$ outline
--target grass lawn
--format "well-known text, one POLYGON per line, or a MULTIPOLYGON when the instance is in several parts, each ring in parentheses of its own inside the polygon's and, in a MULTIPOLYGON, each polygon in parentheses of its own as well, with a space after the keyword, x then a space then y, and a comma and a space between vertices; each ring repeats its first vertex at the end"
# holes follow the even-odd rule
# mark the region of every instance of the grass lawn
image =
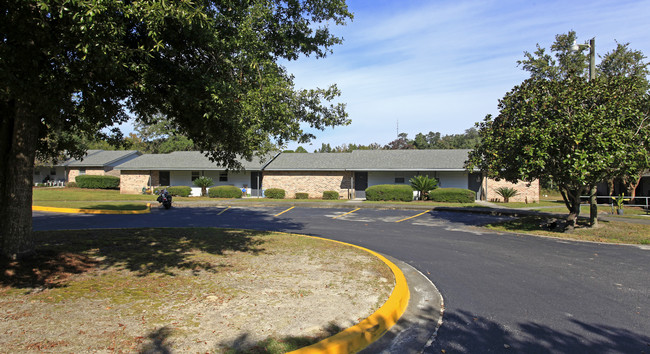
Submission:
POLYGON ((384 204, 405 205, 420 205, 434 207, 460 207, 481 208, 485 207, 478 205, 475 203, 448 203, 444 202, 424 201, 411 201, 407 202, 399 201, 363 201, 363 204, 375 204, 380 205, 384 204))
POLYGON ((235 353, 284 352, 314 343, 370 315, 386 301, 395 282, 389 267, 377 258, 359 249, 332 242, 280 233, 209 228, 165 229, 142 229, 86 230, 34 232, 38 252, 34 258, 19 261, 1 260, 0 265, 0 341, 1 352, 221 352, 235 353))
POLYGON ((550 200, 540 200, 540 202, 536 203, 513 202, 505 203, 497 202, 499 203, 493 203, 499 207, 512 208, 528 208, 547 207, 551 207, 555 206, 560 207, 564 207, 564 203, 562 201, 550 200))
POLYGON ((33 200, 35 205, 42 205, 35 202, 54 201, 125 201, 123 200, 132 201, 155 201, 156 197, 157 196, 137 194, 120 194, 119 190, 86 189, 78 188, 33 188, 33 200))
POLYGON ((595 228, 588 227, 587 220, 580 219, 578 227, 574 230, 570 232, 551 231, 541 226, 548 222, 549 218, 541 216, 529 216, 505 222, 487 225, 486 227, 495 231, 502 231, 520 233, 524 233, 578 240, 614 243, 639 244, 650 245, 650 225, 628 223, 620 221, 607 221, 599 220, 599 227, 595 228))
MULTIPOLYGON (((646 218, 642 215, 649 215, 643 208, 639 207, 624 207, 624 214, 620 215, 616 214, 616 209, 612 210, 612 207, 609 205, 598 205, 598 210, 599 214, 608 214, 607 217, 639 217, 646 218), (614 212, 612 215, 612 211, 614 212)), ((546 208, 532 209, 545 212, 554 213, 561 213, 568 214, 568 209, 562 204, 554 208, 546 208)), ((590 211, 590 206, 587 204, 583 204, 581 207, 581 215, 589 215, 590 211)))
MULTIPOLYGON (((344 199, 335 200, 313 199, 291 199, 287 198, 283 199, 261 198, 251 197, 250 198, 234 199, 230 199, 230 200, 243 203, 253 203, 257 202, 264 203, 280 202, 285 203, 308 203, 312 202, 321 203, 341 203, 349 201, 344 199)), ((213 200, 219 200, 214 198, 210 198, 213 200)))
MULTIPOLYGON (((75 205, 84 205, 92 209, 98 209, 95 203, 79 204, 71 203, 87 201, 90 202, 101 201, 103 205, 119 204, 117 203, 103 203, 107 201, 138 201, 156 203, 156 195, 128 194, 122 194, 117 190, 82 189, 80 188, 33 188, 33 205, 60 207, 67 207, 82 208, 75 205)), ((233 201, 244 204, 251 203, 344 203, 349 201, 346 199, 333 200, 315 199, 281 199, 259 198, 226 199, 203 197, 174 197, 174 201, 189 201, 189 202, 226 200, 233 201)), ((438 206, 461 207, 481 207, 473 203, 443 203, 427 201, 395 202, 397 201, 364 201, 363 204, 380 204, 423 205, 434 207, 438 206)), ((125 210, 139 210, 127 208, 138 208, 137 204, 131 203, 123 203, 125 210)))
MULTIPOLYGON (((87 189, 77 188, 33 188, 33 204, 46 206, 42 202, 55 201, 139 201, 156 203, 157 195, 133 194, 120 194, 120 190, 87 189)), ((189 201, 214 200, 214 198, 202 197, 174 197, 174 200, 181 201, 189 201)))
POLYGON ((146 204, 151 203, 154 205, 159 203, 150 201, 134 202, 129 203, 110 201, 95 202, 89 201, 37 201, 32 204, 35 205, 49 207, 81 209, 102 210, 118 210, 129 211, 146 210, 147 208, 146 204))

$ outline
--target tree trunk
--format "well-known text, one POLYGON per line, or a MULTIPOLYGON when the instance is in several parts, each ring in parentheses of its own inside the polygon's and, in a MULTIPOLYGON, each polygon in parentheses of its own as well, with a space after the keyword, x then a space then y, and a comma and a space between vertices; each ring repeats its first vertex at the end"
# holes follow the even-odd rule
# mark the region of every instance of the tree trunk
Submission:
POLYGON ((567 218, 567 230, 573 230, 577 224, 577 220, 580 214, 580 196, 582 193, 583 189, 575 190, 571 190, 560 187, 560 191, 566 206, 569 211, 569 214, 567 218))
POLYGON ((0 132, 0 192, 2 199, 0 205, 0 255, 14 259, 33 253, 34 249, 32 230, 32 186, 35 154, 38 141, 39 121, 38 117, 29 106, 19 102, 3 102, 0 132))
POLYGON ((644 171, 639 174, 639 177, 632 181, 627 185, 629 194, 631 196, 630 201, 630 203, 633 203, 636 196, 636 190, 640 183, 642 178, 645 171, 644 171))
POLYGON ((598 225, 598 218, 597 197, 597 188, 598 187, 594 186, 590 188, 590 201, 589 199, 590 207, 590 226, 593 227, 597 227, 598 225))

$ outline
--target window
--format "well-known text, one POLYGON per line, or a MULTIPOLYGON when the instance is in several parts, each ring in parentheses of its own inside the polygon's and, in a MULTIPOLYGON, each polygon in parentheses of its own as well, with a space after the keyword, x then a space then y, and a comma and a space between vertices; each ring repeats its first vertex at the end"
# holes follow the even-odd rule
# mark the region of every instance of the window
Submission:
POLYGON ((80 168, 79 171, 79 175, 85 175, 86 173, 86 169, 84 168, 80 168))
POLYGON ((199 178, 200 176, 200 172, 198 171, 192 171, 191 174, 191 180, 192 182, 199 178))
POLYGON ((54 175, 58 174, 55 172, 57 171, 53 169, 51 170, 50 171, 50 175, 56 176, 54 175))
POLYGON ((405 178, 403 174, 401 173, 396 173, 395 176, 395 182, 393 183, 405 183, 405 178))
POLYGON ((219 181, 222 182, 227 182, 228 180, 228 173, 226 172, 220 172, 219 177, 219 181))

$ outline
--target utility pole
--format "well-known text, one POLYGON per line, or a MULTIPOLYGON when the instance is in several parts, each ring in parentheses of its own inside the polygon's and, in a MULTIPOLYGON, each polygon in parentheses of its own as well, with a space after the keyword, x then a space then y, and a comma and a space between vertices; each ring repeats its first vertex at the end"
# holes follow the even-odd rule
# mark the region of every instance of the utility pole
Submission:
MULTIPOLYGON (((589 75, 588 80, 591 81, 595 80, 596 76, 595 63, 595 37, 590 40, 589 44, 585 44, 579 45, 575 41, 571 47, 571 51, 576 52, 581 49, 586 48, 590 48, 589 63, 589 75)), ((594 227, 598 226, 597 209, 597 186, 593 186, 590 190, 590 225, 594 227)))

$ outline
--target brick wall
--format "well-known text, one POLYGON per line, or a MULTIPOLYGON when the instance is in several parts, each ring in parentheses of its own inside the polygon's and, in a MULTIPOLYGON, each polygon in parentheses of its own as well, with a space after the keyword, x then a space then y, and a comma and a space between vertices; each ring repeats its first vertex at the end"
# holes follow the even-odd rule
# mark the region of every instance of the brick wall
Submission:
POLYGON ((487 179, 487 200, 491 201, 495 200, 503 203, 503 198, 496 193, 496 189, 502 187, 511 187, 518 191, 518 193, 514 198, 510 198, 510 202, 526 202, 530 203, 539 202, 540 189, 538 180, 533 181, 530 186, 525 182, 519 182, 515 184, 503 180, 497 181, 493 179, 487 179))
POLYGON ((157 187, 155 186, 160 186, 159 171, 150 171, 151 181, 151 186, 157 187))
POLYGON ((142 193, 142 188, 150 186, 149 182, 150 178, 150 171, 121 171, 120 194, 138 194, 142 193))
POLYGON ((286 198, 294 198, 296 193, 301 192, 308 193, 310 198, 321 198, 323 191, 331 190, 337 191, 342 198, 347 199, 348 195, 348 191, 351 186, 351 181, 352 173, 340 171, 332 172, 301 172, 265 171, 263 179, 263 189, 276 188, 280 188, 286 190, 286 198))
MULTIPOLYGON (((85 174, 88 175, 105 175, 106 173, 104 169, 102 168, 85 168, 85 174)), ((81 174, 78 168, 71 168, 68 172, 68 178, 67 182, 75 182, 76 177, 81 174)), ((115 176, 119 177, 119 174, 115 175, 115 176)))

